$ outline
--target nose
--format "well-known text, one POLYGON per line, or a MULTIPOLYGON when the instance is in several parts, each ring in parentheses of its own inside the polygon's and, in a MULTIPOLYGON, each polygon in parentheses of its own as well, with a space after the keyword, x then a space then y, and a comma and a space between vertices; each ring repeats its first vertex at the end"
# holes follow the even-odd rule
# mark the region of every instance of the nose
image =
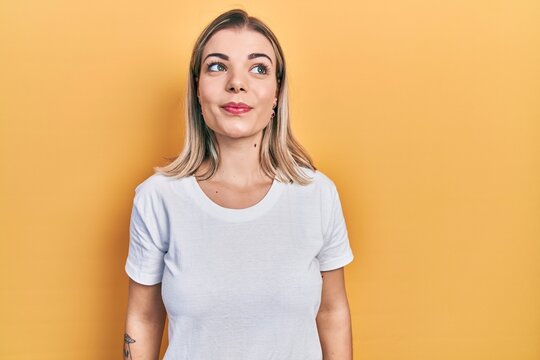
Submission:
POLYGON ((230 75, 229 79, 227 83, 227 91, 230 92, 237 93, 241 91, 242 91, 246 92, 247 90, 246 82, 244 80, 240 75, 240 72, 231 70, 229 73, 230 75))

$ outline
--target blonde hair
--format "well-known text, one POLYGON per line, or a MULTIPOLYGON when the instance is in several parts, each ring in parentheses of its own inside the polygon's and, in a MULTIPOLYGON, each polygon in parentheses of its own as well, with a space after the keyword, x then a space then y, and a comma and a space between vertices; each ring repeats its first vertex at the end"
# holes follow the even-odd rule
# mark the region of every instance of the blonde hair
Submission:
POLYGON ((202 176, 206 179, 212 177, 216 172, 219 161, 219 148, 213 130, 208 128, 202 116, 197 96, 198 77, 200 73, 203 49, 213 34, 222 29, 235 28, 241 29, 245 28, 259 32, 269 40, 275 52, 277 64, 276 78, 279 90, 278 100, 274 118, 270 122, 263 130, 261 144, 259 151, 261 168, 265 174, 282 182, 306 185, 310 183, 312 178, 305 176, 300 168, 316 169, 310 156, 294 137, 291 130, 288 101, 288 88, 285 61, 282 49, 276 37, 266 24, 258 19, 250 16, 242 9, 233 9, 222 14, 215 19, 205 28, 196 41, 192 52, 189 70, 186 100, 186 131, 183 151, 167 165, 162 167, 154 167, 155 171, 164 175, 179 178, 192 175, 196 172, 203 162, 207 161, 209 165, 208 169, 202 176))

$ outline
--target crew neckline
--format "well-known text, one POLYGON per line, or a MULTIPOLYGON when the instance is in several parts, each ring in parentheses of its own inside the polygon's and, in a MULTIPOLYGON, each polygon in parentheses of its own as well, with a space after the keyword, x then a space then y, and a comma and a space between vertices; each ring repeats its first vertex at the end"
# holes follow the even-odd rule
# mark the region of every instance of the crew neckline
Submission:
POLYGON ((187 178, 190 189, 189 193, 201 208, 212 215, 226 221, 236 222, 253 220, 267 212, 277 201, 285 185, 275 178, 274 178, 270 187, 262 199, 250 207, 237 209, 224 207, 218 204, 209 198, 200 186, 195 176, 190 174, 187 178))

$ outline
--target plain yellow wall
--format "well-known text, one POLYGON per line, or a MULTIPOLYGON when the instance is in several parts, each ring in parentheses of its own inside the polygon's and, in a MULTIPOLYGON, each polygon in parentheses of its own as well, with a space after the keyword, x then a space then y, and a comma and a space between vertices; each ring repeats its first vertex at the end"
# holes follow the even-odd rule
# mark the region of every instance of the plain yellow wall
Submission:
POLYGON ((183 100, 190 51, 197 35, 217 14, 237 6, 269 23, 282 43, 289 66, 293 129, 320 169, 334 179, 340 191, 355 259, 345 270, 352 316, 355 360, 540 359, 540 8, 537 1, 317 1, 120 1, 14 0, 0 2, 0 200, 1 205, 0 300, 0 359, 18 360, 121 359, 128 278, 124 271, 133 187, 152 173, 152 166, 165 164, 164 158, 176 156, 183 146, 183 100))

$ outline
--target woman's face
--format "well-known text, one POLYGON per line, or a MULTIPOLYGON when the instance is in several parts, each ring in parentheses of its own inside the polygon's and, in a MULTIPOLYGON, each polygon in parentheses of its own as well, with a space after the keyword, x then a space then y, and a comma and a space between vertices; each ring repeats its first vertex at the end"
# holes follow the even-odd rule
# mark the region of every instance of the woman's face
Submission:
POLYGON ((214 34, 206 44, 202 54, 201 65, 197 93, 205 122, 215 133, 217 137, 223 136, 231 138, 239 138, 250 137, 259 133, 270 122, 274 103, 277 103, 277 82, 275 72, 276 64, 275 53, 269 40, 263 35, 255 31, 246 29, 222 29, 214 34))

